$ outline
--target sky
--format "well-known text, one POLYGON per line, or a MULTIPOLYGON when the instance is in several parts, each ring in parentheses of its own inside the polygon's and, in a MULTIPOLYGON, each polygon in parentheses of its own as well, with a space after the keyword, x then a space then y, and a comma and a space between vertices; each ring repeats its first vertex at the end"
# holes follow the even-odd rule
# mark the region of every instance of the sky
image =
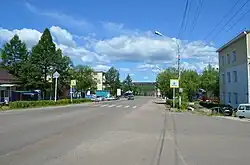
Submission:
POLYGON ((119 70, 122 81, 129 73, 134 81, 154 81, 157 74, 167 67, 176 67, 177 61, 177 42, 180 46, 181 58, 181 68, 197 70, 199 73, 209 64, 218 67, 218 59, 216 51, 218 48, 244 30, 249 29, 250 23, 247 19, 249 18, 250 3, 245 3, 249 0, 189 0, 186 16, 182 27, 184 11, 187 0, 176 0, 172 1, 162 0, 128 0, 124 1, 118 0, 72 0, 68 1, 56 0, 51 1, 47 0, 3 0, 1 3, 0 18, 0 43, 2 44, 8 41, 16 34, 27 44, 28 48, 32 48, 39 40, 45 28, 50 29, 53 39, 56 44, 57 48, 62 49, 64 55, 71 57, 74 64, 89 65, 98 71, 106 71, 112 66, 119 70), (158 31, 164 36, 156 36, 153 31, 158 31), (236 7, 232 8, 236 2, 236 7))

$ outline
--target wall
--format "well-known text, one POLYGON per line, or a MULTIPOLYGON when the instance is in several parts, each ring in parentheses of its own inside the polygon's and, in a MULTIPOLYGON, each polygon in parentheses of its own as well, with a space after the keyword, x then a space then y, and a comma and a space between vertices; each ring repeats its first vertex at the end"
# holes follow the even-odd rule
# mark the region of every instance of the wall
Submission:
POLYGON ((239 103, 244 103, 248 102, 248 70, 246 58, 247 56, 247 47, 246 40, 247 42, 245 35, 238 40, 233 43, 224 49, 220 52, 218 57, 219 59, 219 63, 220 85, 220 99, 222 104, 228 104, 229 102, 229 98, 228 94, 230 91, 231 95, 231 103, 235 108, 239 103), (236 53, 236 61, 232 63, 232 53, 235 49, 236 53), (237 71, 237 82, 234 82, 233 71, 237 71), (231 76, 231 81, 229 84, 227 76, 227 72, 230 72, 231 76), (235 101, 234 93, 238 93, 238 104, 235 101), (229 54, 230 60, 230 64, 228 64, 227 59, 227 54, 229 54), (226 75, 225 76, 225 82, 223 82, 222 74, 226 75), (223 64, 221 56, 224 56, 224 66, 223 64), (225 93, 225 95, 222 94, 225 93))

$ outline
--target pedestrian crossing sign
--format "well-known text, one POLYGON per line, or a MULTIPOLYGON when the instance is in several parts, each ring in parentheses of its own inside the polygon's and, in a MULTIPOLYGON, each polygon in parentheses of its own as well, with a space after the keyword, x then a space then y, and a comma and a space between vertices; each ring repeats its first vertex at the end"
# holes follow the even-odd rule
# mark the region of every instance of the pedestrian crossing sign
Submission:
POLYGON ((179 88, 179 80, 177 79, 170 79, 170 88, 179 88))

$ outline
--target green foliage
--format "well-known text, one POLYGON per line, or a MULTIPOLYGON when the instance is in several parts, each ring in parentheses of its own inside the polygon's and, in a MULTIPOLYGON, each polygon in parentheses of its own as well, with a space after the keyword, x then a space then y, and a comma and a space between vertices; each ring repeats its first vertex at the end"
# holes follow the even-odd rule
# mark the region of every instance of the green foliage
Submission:
MULTIPOLYGON (((20 101, 10 102, 9 107, 9 109, 20 109, 29 108, 42 107, 51 106, 60 105, 64 105, 71 104, 71 103, 70 99, 61 99, 63 100, 59 100, 56 102, 52 100, 48 100, 34 101, 20 101)), ((87 102, 91 102, 91 100, 87 99, 73 99, 73 104, 77 104, 87 102)))
POLYGON ((0 51, 2 61, 0 66, 6 69, 13 75, 20 79, 21 82, 25 83, 27 80, 27 76, 24 74, 22 73, 26 73, 27 62, 29 57, 29 54, 27 49, 26 44, 19 39, 18 35, 14 35, 14 37, 8 42, 4 44, 2 49, 0 51))
POLYGON ((208 92, 208 97, 212 96, 210 95, 214 95, 218 97, 219 97, 219 74, 218 70, 214 68, 210 65, 208 65, 203 72, 203 73, 200 78, 200 87, 204 89, 208 92))
POLYGON ((123 82, 123 90, 124 92, 129 91, 133 91, 133 85, 131 76, 128 74, 126 78, 123 82))
POLYGON ((121 87, 120 76, 119 72, 113 67, 111 67, 105 74, 105 84, 107 89, 110 90, 110 91, 112 95, 116 95, 117 88, 118 90, 121 87))
MULTIPOLYGON (((209 65, 203 72, 200 76, 196 71, 190 70, 184 70, 181 74, 180 86, 183 88, 182 99, 184 102, 189 101, 193 101, 193 97, 195 96, 198 91, 199 88, 202 88, 208 91, 208 95, 209 97, 214 96, 218 97, 219 95, 219 75, 218 70, 217 70, 213 68, 209 65)), ((177 70, 174 68, 169 68, 159 74, 158 75, 156 80, 157 86, 161 91, 163 95, 169 98, 172 98, 173 93, 173 89, 170 89, 170 79, 178 78, 177 77, 177 70)), ((176 96, 178 96, 178 88, 176 91, 176 96)))
POLYGON ((173 79, 178 78, 178 73, 176 69, 174 68, 169 68, 164 71, 158 74, 157 79, 156 77, 156 81, 157 85, 156 83, 157 88, 159 88, 162 93, 162 95, 168 97, 168 98, 172 98, 173 92, 171 88, 170 87, 170 79, 173 79))
POLYGON ((94 77, 94 70, 91 68, 92 67, 79 65, 74 68, 70 70, 71 79, 75 79, 77 81, 76 85, 76 89, 78 92, 82 91, 80 92, 84 91, 84 92, 90 89, 94 90, 95 88, 96 90, 96 85, 97 83, 94 77))

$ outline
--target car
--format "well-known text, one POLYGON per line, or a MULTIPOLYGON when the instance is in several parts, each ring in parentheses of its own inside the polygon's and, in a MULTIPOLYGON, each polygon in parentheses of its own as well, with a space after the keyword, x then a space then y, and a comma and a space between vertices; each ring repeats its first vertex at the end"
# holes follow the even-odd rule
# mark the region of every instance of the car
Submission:
POLYGON ((130 95, 126 97, 128 98, 126 99, 130 100, 134 100, 134 96, 132 95, 130 95))
POLYGON ((241 104, 238 106, 235 116, 236 114, 236 117, 243 118, 250 118, 250 104, 241 104))

